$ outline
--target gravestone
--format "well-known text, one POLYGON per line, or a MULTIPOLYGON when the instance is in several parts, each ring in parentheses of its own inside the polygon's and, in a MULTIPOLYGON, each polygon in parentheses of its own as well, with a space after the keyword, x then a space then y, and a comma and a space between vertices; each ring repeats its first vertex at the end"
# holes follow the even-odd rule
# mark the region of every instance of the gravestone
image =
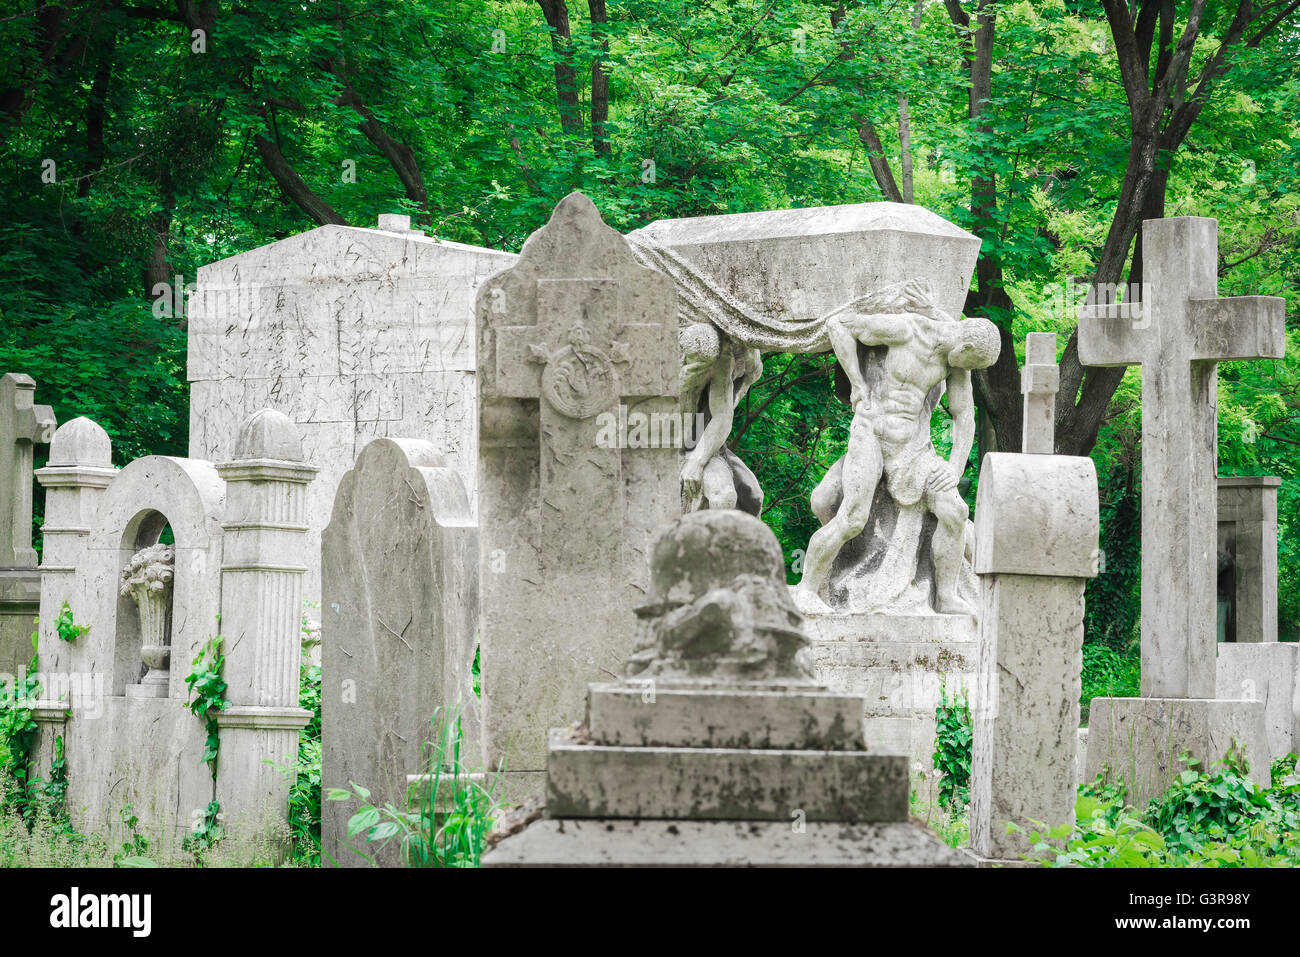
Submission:
POLYGON ((544 769, 546 729, 581 717, 585 684, 617 669, 632 650, 631 611, 646 592, 646 555, 652 530, 679 513, 679 448, 620 448, 602 437, 602 423, 622 410, 667 418, 678 412, 677 308, 669 278, 637 264, 623 236, 605 225, 590 200, 575 192, 561 201, 547 225, 529 238, 516 265, 490 278, 478 292, 479 526, 480 635, 484 729, 489 767, 536 774, 544 769))
POLYGON ((1090 712, 1088 778, 1105 765, 1129 779, 1130 799, 1141 803, 1162 792, 1181 769, 1177 754, 1186 749, 1206 765, 1223 759, 1233 740, 1246 748, 1254 776, 1266 783, 1261 703, 1216 698, 1216 588, 1217 362, 1225 360, 1283 357, 1285 346, 1282 299, 1271 297, 1217 298, 1217 222, 1211 218, 1183 217, 1143 223, 1144 281, 1140 316, 1121 316, 1122 305, 1081 308, 1078 351, 1084 365, 1142 366, 1142 698, 1093 700, 1090 712))
MULTIPOLYGON (((322 470, 308 489, 308 554, 316 557, 340 479, 372 438, 406 437, 433 442, 461 475, 474 507, 475 472, 474 293, 484 278, 516 261, 512 254, 430 238, 409 227, 409 217, 384 215, 376 230, 330 224, 200 268, 189 308, 190 456, 219 462, 229 458, 234 429, 243 418, 264 406, 284 412, 302 433, 305 456, 322 470)), ((314 601, 320 596, 320 561, 312 556, 304 582, 304 598, 314 601)))
MULTIPOLYGON (((458 715, 463 734, 460 759, 474 770, 483 768, 477 701, 472 685, 478 611, 477 532, 462 479, 430 442, 404 439, 375 439, 340 482, 331 518, 323 537, 322 785, 326 788, 344 788, 350 780, 370 789, 377 805, 405 806, 407 775, 425 764, 435 708, 458 715)), ((385 866, 401 866, 400 853, 395 843, 378 852, 359 837, 349 842, 346 825, 353 806, 330 800, 322 808, 322 846, 327 864, 359 867, 366 861, 348 848, 353 844, 385 866)))
POLYGON ((1220 574, 1221 587, 1227 585, 1228 596, 1220 595, 1220 604, 1227 613, 1221 616, 1221 641, 1218 647, 1216 691, 1219 697, 1256 698, 1264 703, 1266 740, 1270 759, 1279 758, 1300 746, 1300 645, 1277 641, 1277 497, 1280 479, 1268 476, 1218 478, 1218 534, 1220 561, 1227 560, 1227 571, 1220 574))
MULTIPOLYGON (((1043 400, 1032 387, 1025 389, 1025 424, 1039 420, 1024 432, 1024 454, 988 453, 982 461, 976 507, 976 570, 981 575, 980 678, 974 702, 971 783, 970 845, 984 863, 1020 861, 1032 848, 1024 833, 1005 833, 1008 821, 1030 831, 1037 820, 1051 827, 1073 824, 1076 793, 1076 753, 1080 706, 1085 583, 1098 571, 1099 504, 1095 468, 1091 458, 1051 455, 1054 439, 1050 417, 1045 426, 1031 406, 1043 400)), ((1030 333, 1024 382, 1051 382, 1055 377, 1055 335, 1030 333)))
POLYGON ((1022 423, 1022 452, 1028 454, 1052 454, 1054 450, 1054 414, 1056 394, 1059 390, 1059 368, 1056 361, 1056 333, 1027 333, 1024 365, 1021 370, 1021 391, 1024 396, 1022 423))
POLYGON ((666 526, 656 539, 651 560, 652 593, 637 613, 643 630, 625 682, 590 685, 587 725, 550 732, 545 817, 501 841, 482 858, 483 866, 970 866, 962 855, 908 820, 908 757, 866 749, 860 698, 829 692, 814 681, 800 614, 787 591, 780 545, 760 519, 734 510, 694 511, 666 526))
POLYGON ((56 422, 51 407, 33 404, 35 382, 27 375, 7 372, 0 380, 0 674, 15 674, 28 663, 32 653, 30 637, 39 608, 40 573, 36 570, 37 556, 31 542, 34 445, 50 443, 56 422))
POLYGON ((1273 642, 1277 640, 1277 496, 1280 478, 1270 476, 1222 477, 1218 477, 1218 547, 1221 563, 1226 559, 1230 576, 1230 582, 1225 582, 1227 595, 1220 594, 1220 601, 1228 599, 1220 638, 1229 642, 1248 643, 1273 642))

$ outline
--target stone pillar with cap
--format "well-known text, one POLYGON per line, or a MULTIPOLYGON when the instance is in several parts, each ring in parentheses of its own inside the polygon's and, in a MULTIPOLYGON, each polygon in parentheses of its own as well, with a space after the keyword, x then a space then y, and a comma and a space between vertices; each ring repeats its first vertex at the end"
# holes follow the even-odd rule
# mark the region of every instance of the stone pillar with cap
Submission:
MULTIPOLYGON (((43 672, 67 671, 70 661, 70 647, 58 637, 57 620, 66 602, 75 621, 84 622, 91 609, 85 570, 89 536, 99 510, 100 500, 118 472, 112 465, 112 444, 105 430, 89 418, 77 417, 60 426, 52 437, 47 465, 34 474, 46 492, 40 591, 39 657, 43 672)), ((54 753, 54 740, 64 730, 69 701, 42 701, 32 710, 39 727, 39 740, 33 751, 45 757, 54 753)), ((41 768, 35 773, 44 774, 47 768, 41 768)))
POLYGON ((291 421, 284 414, 266 408, 249 416, 240 427, 233 460, 216 467, 226 484, 220 630, 224 639, 226 694, 232 706, 217 716, 221 743, 216 791, 228 824, 242 835, 268 835, 286 813, 289 782, 279 768, 291 767, 296 757, 298 731, 307 724, 311 714, 298 706, 305 540, 307 533, 305 510, 306 489, 318 470, 304 461, 301 437, 291 421))
POLYGON ((1073 824, 1076 786, 1075 757, 1080 706, 1085 581, 1097 574, 1099 522, 1098 490, 1094 463, 1088 457, 989 453, 982 463, 975 513, 976 535, 975 568, 981 579, 979 678, 974 698, 970 833, 972 849, 983 863, 1018 863, 1031 846, 1023 833, 1006 833, 1007 821, 1029 830, 1031 820, 1054 826, 1073 824))

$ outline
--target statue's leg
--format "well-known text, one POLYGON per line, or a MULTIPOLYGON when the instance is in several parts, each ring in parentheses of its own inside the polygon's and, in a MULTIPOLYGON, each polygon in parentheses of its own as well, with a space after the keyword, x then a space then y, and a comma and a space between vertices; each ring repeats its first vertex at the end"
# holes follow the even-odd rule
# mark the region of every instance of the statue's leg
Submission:
POLYGON ((974 614, 974 609, 960 597, 958 586, 960 567, 966 553, 966 529, 969 512, 967 505, 955 488, 940 493, 926 492, 927 505, 937 518, 937 525, 932 538, 931 552, 935 573, 937 611, 946 614, 974 614))
POLYGON ((705 468, 702 480, 702 488, 707 507, 711 509, 735 509, 738 501, 732 469, 720 453, 712 457, 705 468))
POLYGON ((810 501, 811 509, 822 525, 827 524, 834 516, 835 506, 842 496, 842 478, 843 458, 840 458, 830 467, 811 495, 810 501))
POLYGON ((870 517, 870 511, 876 488, 882 474, 883 462, 879 442, 868 422, 855 420, 841 470, 843 498, 835 516, 812 535, 806 552, 803 575, 794 595, 797 606, 805 612, 831 610, 819 596, 829 576, 834 560, 843 546, 863 531, 870 517))

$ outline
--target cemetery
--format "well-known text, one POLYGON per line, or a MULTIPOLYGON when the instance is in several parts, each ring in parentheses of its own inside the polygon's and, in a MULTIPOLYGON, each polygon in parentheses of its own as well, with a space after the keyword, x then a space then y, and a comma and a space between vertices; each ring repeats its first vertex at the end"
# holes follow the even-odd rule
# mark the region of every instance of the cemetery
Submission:
MULTIPOLYGON (((78 355, 120 360, 122 401, 149 393, 133 414, 50 356, 57 323, 16 305, 0 354, 0 866, 326 867, 331 868, 732 866, 914 868, 1300 866, 1300 226, 1300 206, 1276 201, 1278 225, 1258 235, 1270 195, 1201 201, 1200 182, 1117 173, 1094 223, 1045 186, 1012 223, 1030 251, 1017 261, 990 205, 1007 186, 967 150, 959 184, 937 151, 915 171, 905 136, 906 195, 865 115, 856 120, 859 188, 797 189, 710 197, 680 190, 667 202, 580 170, 546 181, 517 135, 506 151, 532 193, 519 203, 497 179, 479 207, 448 195, 439 219, 396 143, 353 90, 367 140, 398 168, 406 194, 377 188, 330 207, 262 134, 257 147, 286 212, 272 229, 197 229, 190 288, 117 312, 78 355)), ((969 132, 990 133, 975 90, 994 27, 979 5, 920 3, 909 36, 968 38, 969 132)), ((1129 49, 1172 12, 1107 8, 1094 27, 1115 49, 1078 44, 1073 56, 1150 96, 1129 49)), ((588 65, 591 126, 609 105, 609 39, 588 65)), ((884 15, 869 4, 830 23, 822 40, 850 52, 854 31, 884 15)), ((561 72, 581 57, 549 45, 564 135, 576 137, 561 72)), ((1057 38, 1090 25, 1059 10, 1016 24, 1057 38)), ((551 39, 568 41, 570 22, 544 3, 551 39)), ((1206 24, 1229 47, 1241 31, 1206 24)), ((910 124, 901 89, 893 123, 910 124)))

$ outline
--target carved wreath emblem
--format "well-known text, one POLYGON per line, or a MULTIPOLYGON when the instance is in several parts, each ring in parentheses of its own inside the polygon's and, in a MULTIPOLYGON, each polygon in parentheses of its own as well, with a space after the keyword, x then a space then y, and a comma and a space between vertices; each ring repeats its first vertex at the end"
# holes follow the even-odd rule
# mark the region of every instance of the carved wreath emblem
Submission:
POLYGON ((563 415, 576 419, 586 419, 616 404, 620 391, 619 377, 613 364, 628 362, 624 344, 617 344, 609 355, 590 343, 590 334, 580 320, 574 324, 567 337, 567 344, 552 353, 540 346, 531 345, 529 360, 544 364, 541 382, 541 392, 550 405, 563 415))

